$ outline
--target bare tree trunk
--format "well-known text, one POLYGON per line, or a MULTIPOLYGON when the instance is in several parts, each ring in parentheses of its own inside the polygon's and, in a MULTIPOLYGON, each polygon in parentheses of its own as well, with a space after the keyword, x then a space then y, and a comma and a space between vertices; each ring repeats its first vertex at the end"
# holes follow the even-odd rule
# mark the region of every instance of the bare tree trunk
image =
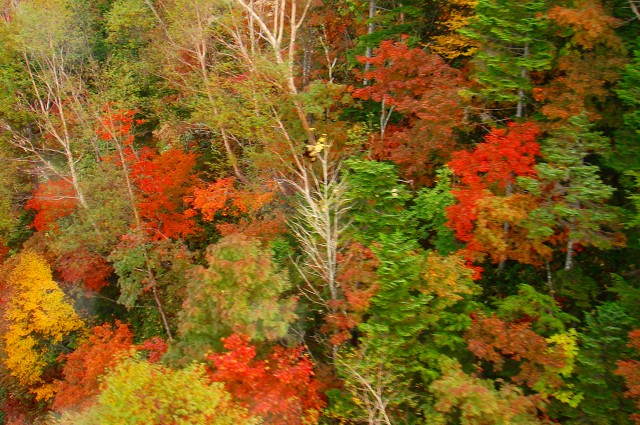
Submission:
MULTIPOLYGON (((376 9, 376 0, 369 0, 368 7, 369 5, 368 18, 369 18, 367 26, 367 35, 372 35, 375 29, 375 25, 374 21, 376 9)), ((368 41, 365 52, 365 57, 370 60, 372 56, 372 48, 370 40, 368 41)), ((368 59, 365 63, 365 67, 364 69, 365 73, 369 71, 371 67, 370 61, 368 59)), ((368 81, 366 78, 362 81, 364 85, 368 85, 368 81)))
POLYGON ((163 305, 158 294, 157 287, 157 282, 153 273, 148 264, 148 259, 147 261, 147 269, 149 277, 152 279, 152 284, 151 288, 157 308, 161 316, 162 322, 168 337, 169 341, 173 341, 173 337, 163 305))
MULTIPOLYGON (((518 95, 518 99, 516 115, 517 118, 521 118, 524 116, 525 94, 524 89, 520 87, 518 95)), ((529 52, 529 46, 525 45, 524 50, 523 57, 527 59, 529 52)), ((521 77, 526 80, 527 77, 527 71, 525 67, 521 71, 521 77)))
POLYGON ((98 236, 102 235, 99 228, 91 216, 91 211, 81 186, 76 164, 79 160, 75 155, 72 148, 73 138, 69 127, 67 113, 74 108, 78 110, 82 109, 80 97, 83 90, 79 82, 72 82, 65 68, 63 52, 52 50, 49 57, 33 58, 25 51, 22 55, 36 102, 31 108, 38 118, 37 124, 42 132, 50 135, 52 140, 57 144, 57 149, 44 144, 36 146, 32 137, 22 137, 14 132, 13 144, 23 150, 36 156, 51 171, 71 183, 80 206, 87 214, 86 218, 98 236), (59 173, 51 161, 47 158, 49 153, 57 153, 64 157, 67 168, 66 173, 59 173), (37 74, 37 69, 45 69, 42 74, 37 74), (40 84, 45 88, 40 90, 40 84))
POLYGON ((244 0, 233 0, 247 12, 261 31, 261 36, 270 44, 273 56, 277 64, 286 66, 286 73, 285 78, 287 90, 292 99, 297 115, 310 143, 315 143, 315 136, 302 103, 298 97, 298 91, 295 82, 294 66, 298 32, 304 21, 311 4, 311 0, 305 0, 302 12, 298 16, 298 0, 292 0, 289 4, 289 13, 287 13, 287 2, 283 0, 275 0, 275 10, 273 14, 271 23, 267 22, 268 16, 264 17, 256 10, 254 2, 248 3, 244 0), (287 43, 282 42, 288 28, 288 38, 287 43), (283 49, 284 45, 288 45, 288 49, 283 49), (285 58, 283 51, 287 52, 285 58))
POLYGON ((565 270, 570 270, 573 268, 573 264, 574 246, 575 242, 573 238, 569 237, 566 248, 567 250, 565 261, 565 270))
POLYGON ((628 0, 630 6, 633 12, 640 21, 640 10, 638 4, 636 4, 637 0, 628 0))

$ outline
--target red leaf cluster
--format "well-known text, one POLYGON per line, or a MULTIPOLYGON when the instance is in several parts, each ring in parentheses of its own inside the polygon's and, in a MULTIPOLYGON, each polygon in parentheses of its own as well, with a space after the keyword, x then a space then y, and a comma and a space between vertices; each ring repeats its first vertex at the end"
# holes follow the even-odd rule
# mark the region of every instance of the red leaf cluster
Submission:
POLYGON ((53 407, 59 411, 72 407, 82 408, 91 404, 93 396, 98 394, 100 385, 99 378, 109 368, 115 365, 122 356, 127 356, 133 345, 133 335, 127 325, 117 321, 114 329, 113 325, 107 323, 93 328, 91 336, 72 353, 62 356, 66 363, 63 370, 64 379, 59 382, 58 389, 53 407))
POLYGON ((212 364, 209 370, 211 381, 224 383, 227 390, 232 394, 233 398, 246 406, 252 414, 263 416, 265 423, 298 425, 317 422, 320 411, 325 405, 319 394, 319 382, 314 378, 313 365, 309 357, 305 355, 302 347, 288 348, 278 347, 272 348, 265 360, 256 359, 256 347, 250 345, 247 336, 234 334, 223 340, 227 353, 221 354, 214 353, 208 357, 212 364))
POLYGON ((122 138, 121 145, 128 146, 132 144, 134 137, 132 133, 133 125, 136 124, 142 124, 144 120, 134 120, 135 110, 111 110, 109 105, 107 105, 103 108, 105 113, 101 116, 100 125, 95 131, 99 138, 105 141, 110 141, 116 139, 122 138))
POLYGON ((108 284, 108 279, 113 271, 113 267, 99 254, 94 252, 90 252, 86 247, 82 247, 62 255, 57 261, 56 270, 60 275, 63 281, 74 284, 83 283, 85 288, 92 291, 97 292, 108 284))
POLYGON ((198 229, 193 216, 193 211, 185 208, 183 200, 191 195, 195 183, 195 177, 193 173, 196 157, 195 153, 187 153, 179 149, 171 149, 159 155, 149 149, 142 149, 138 155, 140 160, 131 166, 131 176, 136 186, 140 191, 137 207, 146 229, 152 238, 158 240, 166 238, 176 239, 186 237, 195 233, 198 229))
POLYGON ((62 180, 51 180, 41 183, 33 193, 33 197, 26 202, 25 209, 34 209, 37 213, 31 225, 34 228, 38 231, 46 231, 55 228, 55 221, 72 213, 77 205, 77 198, 73 186, 69 181, 61 179, 62 180))
POLYGON ((455 146, 454 130, 464 120, 459 91, 464 84, 460 72, 446 64, 439 55, 430 54, 419 48, 409 48, 406 43, 386 40, 375 50, 373 58, 357 57, 361 63, 369 62, 372 69, 364 73, 364 79, 372 80, 371 84, 353 91, 354 98, 367 99, 382 103, 387 110, 392 107, 405 116, 401 126, 389 126, 382 140, 378 140, 374 146, 374 152, 380 159, 389 159, 399 165, 405 177, 414 179, 418 183, 429 182, 429 174, 435 165, 442 164, 448 160, 455 146))
MULTIPOLYGON (((625 396, 632 399, 636 402, 636 406, 640 409, 640 361, 636 360, 620 360, 616 363, 618 367, 615 372, 618 375, 623 377, 628 389, 625 393, 625 396)), ((629 335, 630 341, 628 345, 640 352, 640 329, 635 329, 629 335)), ((640 424, 640 414, 633 414, 629 417, 637 424, 640 424)))
POLYGON ((530 329, 530 322, 514 323, 506 322, 494 316, 489 317, 483 316, 474 316, 470 327, 465 336, 468 342, 469 350, 478 358, 492 363, 495 371, 501 371, 507 359, 519 362, 519 373, 511 378, 516 384, 524 383, 530 387, 534 386, 542 377, 545 370, 549 368, 560 369, 565 366, 565 356, 562 352, 548 350, 548 345, 544 337, 540 336, 530 329))
MULTIPOLYGON (((494 128, 473 151, 457 151, 448 165, 459 180, 458 188, 451 190, 457 201, 454 205, 447 207, 448 225, 454 231, 458 239, 467 243, 467 258, 473 258, 476 251, 482 251, 488 244, 476 242, 476 227, 482 206, 491 207, 492 203, 487 201, 494 196, 509 196, 514 187, 518 176, 536 176, 535 159, 540 149, 535 139, 539 132, 537 125, 531 121, 523 123, 509 123, 507 128, 494 128)), ((498 226, 497 231, 502 232, 502 226, 498 226)))
POLYGON ((166 341, 158 337, 154 337, 144 341, 140 344, 136 346, 136 349, 140 351, 147 351, 147 358, 150 363, 156 363, 160 362, 162 358, 168 349, 168 345, 166 341))

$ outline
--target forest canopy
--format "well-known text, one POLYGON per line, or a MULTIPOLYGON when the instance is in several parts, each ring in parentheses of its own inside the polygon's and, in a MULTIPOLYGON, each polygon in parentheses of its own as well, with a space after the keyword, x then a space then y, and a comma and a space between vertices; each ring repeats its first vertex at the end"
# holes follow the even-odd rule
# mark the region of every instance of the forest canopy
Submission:
POLYGON ((640 424, 640 13, 639 0, 0 0, 0 417, 5 424, 476 424, 640 424))

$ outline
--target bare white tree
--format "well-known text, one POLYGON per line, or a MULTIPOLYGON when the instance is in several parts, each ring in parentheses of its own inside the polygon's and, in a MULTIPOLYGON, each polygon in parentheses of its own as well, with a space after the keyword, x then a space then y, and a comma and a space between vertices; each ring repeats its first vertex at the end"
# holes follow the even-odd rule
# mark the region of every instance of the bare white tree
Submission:
POLYGON ((30 89, 18 94, 19 106, 33 117, 33 122, 25 128, 15 128, 5 120, 0 120, 0 126, 11 135, 9 142, 24 152, 49 176, 54 176, 70 183, 80 207, 84 210, 96 233, 100 234, 98 227, 91 219, 91 210, 82 187, 78 165, 86 151, 83 129, 92 126, 87 122, 86 103, 86 88, 81 75, 88 57, 88 47, 74 21, 74 17, 63 0, 50 1, 14 2, 12 13, 14 19, 4 24, 15 26, 13 41, 20 55, 30 89))

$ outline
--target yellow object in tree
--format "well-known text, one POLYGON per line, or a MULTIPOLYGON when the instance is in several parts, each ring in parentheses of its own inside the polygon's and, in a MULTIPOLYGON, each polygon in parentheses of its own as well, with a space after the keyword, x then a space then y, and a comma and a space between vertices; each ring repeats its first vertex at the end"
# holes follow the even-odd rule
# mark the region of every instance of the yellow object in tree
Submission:
POLYGON ((20 256, 16 265, 8 277, 8 284, 13 291, 3 315, 7 330, 2 336, 5 352, 4 365, 20 387, 35 395, 38 400, 48 400, 55 394, 55 385, 51 382, 46 382, 43 375, 48 365, 47 358, 52 358, 51 347, 62 342, 67 336, 83 327, 83 323, 71 304, 67 301, 65 295, 54 280, 46 260, 37 253, 27 252, 20 256))

